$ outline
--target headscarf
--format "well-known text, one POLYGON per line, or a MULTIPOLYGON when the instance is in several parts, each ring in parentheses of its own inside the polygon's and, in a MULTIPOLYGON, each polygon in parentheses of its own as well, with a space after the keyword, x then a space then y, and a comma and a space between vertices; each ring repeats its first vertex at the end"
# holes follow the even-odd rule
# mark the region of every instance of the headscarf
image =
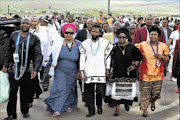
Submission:
POLYGON ((31 16, 31 19, 39 19, 39 17, 35 16, 31 16))
POLYGON ((120 27, 119 29, 118 27, 117 33, 116 31, 117 37, 120 33, 124 33, 126 36, 129 42, 130 38, 130 37, 128 29, 125 27, 120 27))
POLYGON ((77 33, 76 32, 76 26, 73 24, 71 23, 67 23, 62 26, 62 30, 63 36, 65 34, 65 30, 68 28, 71 28, 73 30, 73 34, 77 33))
POLYGON ((49 22, 48 18, 44 17, 41 17, 43 21, 45 21, 46 23, 50 23, 49 22))

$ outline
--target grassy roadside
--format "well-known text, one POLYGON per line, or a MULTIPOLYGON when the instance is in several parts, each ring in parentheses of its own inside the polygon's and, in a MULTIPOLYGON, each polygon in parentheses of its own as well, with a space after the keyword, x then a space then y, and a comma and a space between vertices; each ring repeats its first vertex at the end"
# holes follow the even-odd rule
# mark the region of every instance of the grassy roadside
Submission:
MULTIPOLYGON (((0 1, 0 15, 4 15, 7 14, 8 4, 10 7, 10 12, 23 11, 31 11, 31 12, 35 11, 39 13, 33 13, 32 14, 42 15, 43 14, 42 11, 48 11, 49 4, 51 7, 53 12, 58 12, 65 13, 69 11, 77 16, 76 11, 82 11, 87 15, 99 16, 99 11, 101 11, 106 14, 107 14, 107 1, 81 1, 75 0, 77 1, 57 1, 49 2, 51 1, 45 2, 39 1, 21 1, 17 2, 13 1, 0 1)), ((179 4, 175 3, 165 4, 162 3, 149 5, 142 1, 112 1, 111 4, 111 12, 116 16, 120 14, 127 13, 133 13, 137 16, 139 15, 143 15, 149 13, 156 14, 160 16, 169 16, 172 14, 179 14, 179 4)), ((17 14, 25 15, 24 14, 26 13, 22 12, 18 12, 17 14)), ((28 14, 32 15, 29 13, 28 14)))

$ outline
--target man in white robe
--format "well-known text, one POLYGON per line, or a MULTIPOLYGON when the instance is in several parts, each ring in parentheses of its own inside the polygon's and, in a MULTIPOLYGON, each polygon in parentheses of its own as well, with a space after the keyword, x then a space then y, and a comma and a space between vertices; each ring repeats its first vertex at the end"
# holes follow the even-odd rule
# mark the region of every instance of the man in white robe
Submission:
POLYGON ((96 100, 97 110, 98 114, 102 114, 102 100, 104 96, 105 92, 105 88, 106 78, 109 74, 110 64, 110 57, 109 55, 113 47, 113 45, 107 40, 100 37, 99 36, 101 32, 101 27, 98 25, 93 25, 92 31, 91 32, 92 38, 89 38, 82 42, 82 43, 79 48, 80 50, 80 65, 81 75, 87 88, 86 87, 87 93, 86 91, 88 109, 89 113, 85 116, 88 117, 93 117, 91 116, 95 115, 94 94, 94 88, 96 84, 96 100))
POLYGON ((59 40, 60 40, 60 35, 59 35, 57 30, 53 27, 48 27, 48 23, 49 23, 48 19, 44 17, 43 16, 40 20, 40 24, 39 31, 36 33, 35 34, 40 38, 42 54, 43 56, 42 64, 41 67, 42 65, 42 70, 40 75, 41 81, 43 78, 42 84, 44 92, 45 91, 47 91, 49 86, 48 69, 46 68, 46 64, 47 64, 49 60, 49 56, 51 55, 52 47, 53 47, 53 43, 59 40))

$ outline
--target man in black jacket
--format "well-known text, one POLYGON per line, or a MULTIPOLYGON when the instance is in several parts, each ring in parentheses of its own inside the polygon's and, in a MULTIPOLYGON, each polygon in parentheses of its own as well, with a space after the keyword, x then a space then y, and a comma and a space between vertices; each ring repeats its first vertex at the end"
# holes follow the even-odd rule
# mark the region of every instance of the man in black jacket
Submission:
POLYGON ((36 77, 38 69, 41 64, 42 58, 40 43, 40 41, 38 37, 34 35, 29 32, 30 26, 31 24, 30 19, 26 18, 22 20, 21 25, 21 31, 16 31, 11 34, 9 43, 6 54, 5 53, 4 64, 2 70, 3 72, 7 72, 7 68, 12 70, 9 72, 10 89, 10 93, 9 100, 7 107, 7 111, 8 117, 3 119, 6 120, 12 120, 17 118, 16 108, 18 87, 20 87, 20 98, 21 114, 22 112, 24 118, 28 118, 30 116, 29 113, 28 99, 30 94, 31 94, 32 88, 32 79, 36 77), (33 62, 33 70, 31 74, 30 72, 30 63, 31 59, 33 62), (14 62, 16 66, 13 68, 14 62), (17 76, 20 74, 19 78, 17 76), (12 63, 11 65, 8 63, 12 63))

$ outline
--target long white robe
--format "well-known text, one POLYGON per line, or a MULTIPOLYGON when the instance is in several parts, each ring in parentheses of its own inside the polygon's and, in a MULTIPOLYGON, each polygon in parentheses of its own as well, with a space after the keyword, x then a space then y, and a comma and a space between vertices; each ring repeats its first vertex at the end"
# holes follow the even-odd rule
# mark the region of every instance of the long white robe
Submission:
POLYGON ((110 69, 110 62, 111 64, 110 56, 109 56, 111 51, 113 47, 113 46, 108 40, 101 38, 97 41, 95 42, 96 43, 92 42, 92 51, 91 50, 91 43, 92 39, 90 38, 86 39, 88 40, 83 41, 79 48, 80 52, 80 70, 82 70, 84 71, 85 81, 84 81, 86 84, 91 83, 106 83, 106 77, 105 73, 106 69, 110 69), (97 54, 95 55, 93 55, 92 52, 95 54, 96 52, 97 49, 97 54), (98 46, 98 42, 99 40, 99 48, 98 46))
POLYGON ((56 30, 52 27, 42 26, 40 26, 39 31, 38 33, 34 33, 40 38, 41 48, 41 49, 43 57, 42 66, 44 66, 45 67, 47 63, 48 62, 44 62, 47 61, 49 60, 49 57, 51 53, 53 45, 53 43, 56 43, 54 42, 60 40, 60 36, 56 30))

